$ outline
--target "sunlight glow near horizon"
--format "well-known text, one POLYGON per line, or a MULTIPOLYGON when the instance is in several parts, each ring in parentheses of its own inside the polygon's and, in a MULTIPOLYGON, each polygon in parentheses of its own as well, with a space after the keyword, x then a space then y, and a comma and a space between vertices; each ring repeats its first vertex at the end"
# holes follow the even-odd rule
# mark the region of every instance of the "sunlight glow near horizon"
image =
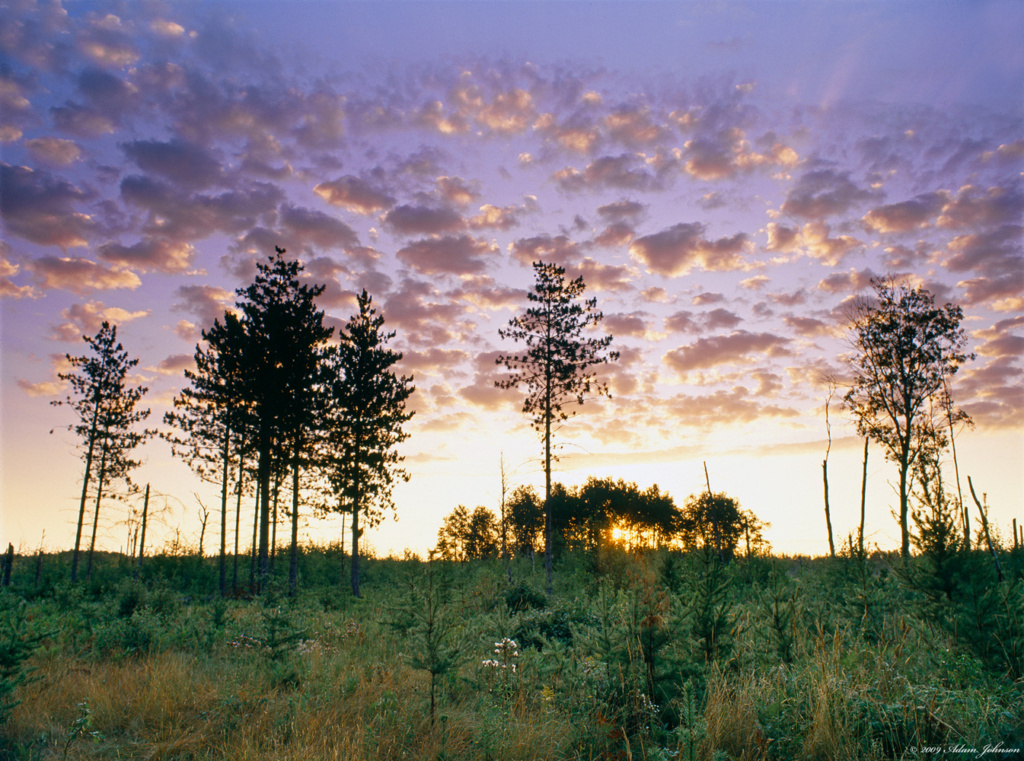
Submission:
MULTIPOLYGON (((413 480, 395 489, 398 522, 388 517, 365 538, 381 554, 431 548, 442 518, 458 504, 499 508, 501 456, 518 483, 542 488, 541 447, 516 394, 494 389, 495 357, 512 349, 496 333, 526 303, 531 261, 544 257, 584 276, 623 359, 605 372, 613 399, 591 399, 557 434, 556 481, 578 486, 590 475, 657 485, 679 504, 705 488, 704 462, 714 491, 724 491, 773 526, 765 534, 777 553, 827 552, 822 499, 824 373, 843 378, 843 307, 876 275, 898 273, 965 307, 964 325, 978 358, 954 377, 953 392, 978 423, 956 438, 964 500, 970 474, 1004 536, 1024 505, 1024 124, 1022 116, 1024 7, 1016 3, 905 5, 825 3, 286 3, 141 6, 89 1, 63 9, 26 0, 0 7, 7 71, 0 75, 2 193, 0 247, 0 539, 26 551, 71 546, 82 476, 68 408, 53 408, 63 356, 83 353, 81 337, 115 316, 158 422, 179 389, 201 331, 227 308, 276 244, 304 260, 308 280, 328 285, 321 302, 332 324, 344 324, 362 287, 372 292, 419 387, 404 453, 413 480)), ((149 546, 159 547, 177 530, 190 542, 198 535, 198 502, 219 510, 219 488, 200 483, 156 441, 134 480, 168 497, 170 508, 149 546)), ((829 475, 836 543, 857 529, 862 445, 835 398, 829 475)), ((899 545, 899 528, 890 515, 895 469, 873 445, 869 460, 868 537, 885 550, 899 545)), ((105 503, 101 546, 115 550, 126 542, 122 505, 105 503)), ((303 537, 331 541, 342 525, 338 516, 311 520, 303 537)))

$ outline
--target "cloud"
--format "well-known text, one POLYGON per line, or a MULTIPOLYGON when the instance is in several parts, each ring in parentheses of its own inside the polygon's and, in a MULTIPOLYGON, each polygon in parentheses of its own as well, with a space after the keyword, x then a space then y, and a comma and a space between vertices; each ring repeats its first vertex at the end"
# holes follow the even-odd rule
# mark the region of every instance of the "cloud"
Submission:
POLYGON ((961 235, 954 238, 947 246, 949 254, 944 264, 953 272, 976 271, 990 278, 998 278, 1004 276, 1018 274, 1024 269, 1024 225, 1005 225, 982 233, 961 235))
POLYGON ((388 328, 401 331, 400 335, 413 346, 441 346, 451 341, 458 340, 473 327, 463 323, 466 307, 443 296, 429 283, 407 278, 398 287, 389 293, 380 312, 386 317, 388 328))
POLYGON ((129 24, 122 22, 121 18, 112 14, 101 17, 96 15, 77 37, 77 45, 82 52, 96 63, 112 67, 121 68, 136 62, 141 55, 133 40, 133 31, 129 24))
POLYGON ((880 198, 878 191, 868 191, 857 186, 850 178, 850 173, 827 169, 818 169, 805 172, 790 191, 781 207, 782 213, 796 217, 813 220, 820 220, 827 217, 845 214, 856 205, 880 198))
POLYGON ((918 230, 927 226, 935 219, 948 200, 949 194, 943 190, 919 195, 907 201, 882 206, 868 212, 863 218, 864 225, 870 230, 883 233, 903 233, 918 230))
POLYGON ((576 264, 569 264, 566 268, 569 278, 583 277, 586 287, 593 291, 602 291, 619 292, 628 291, 633 289, 634 274, 628 266, 604 264, 589 257, 586 257, 576 264))
POLYGON ((616 222, 609 225, 600 233, 595 237, 594 242, 596 245, 607 248, 618 248, 628 246, 633 240, 635 236, 635 231, 632 225, 627 222, 616 222))
POLYGON ((384 191, 357 177, 347 175, 332 181, 318 184, 314 188, 314 192, 331 205, 337 206, 359 214, 370 215, 389 208, 394 205, 395 199, 384 191))
POLYGON ((785 324, 792 329, 798 334, 805 337, 813 337, 832 334, 834 330, 832 326, 816 318, 791 315, 783 318, 785 324))
POLYGON ((235 294, 222 288, 214 286, 197 284, 179 286, 175 292, 176 300, 172 309, 176 311, 183 311, 196 316, 200 325, 205 329, 213 325, 214 321, 218 319, 223 320, 224 312, 235 303, 235 294))
POLYGON ((666 135, 664 127, 656 122, 647 107, 618 107, 604 118, 604 126, 611 138, 631 148, 638 148, 656 143, 666 135))
POLYGON ((696 306, 701 306, 711 304, 724 302, 726 299, 724 294, 716 292, 708 292, 704 291, 692 297, 691 303, 696 306))
POLYGON ((148 316, 151 312, 147 310, 131 312, 118 307, 108 307, 101 302, 75 303, 60 312, 63 322, 55 326, 51 339, 69 342, 79 342, 83 335, 96 335, 105 321, 120 326, 137 319, 148 316))
POLYGON ((489 103, 481 105, 475 115, 476 120, 498 134, 512 134, 524 132, 530 125, 534 118, 535 112, 532 96, 526 91, 522 89, 515 89, 510 91, 497 93, 489 103))
POLYGON ((800 229, 789 228, 777 223, 767 224, 768 242, 764 249, 769 252, 790 253, 802 253, 817 260, 824 265, 832 267, 838 266, 846 256, 864 245, 860 241, 850 236, 843 235, 835 238, 830 238, 831 228, 826 222, 817 221, 807 223, 800 229))
POLYGON ((41 288, 66 290, 78 294, 94 290, 135 289, 141 285, 140 279, 133 272, 120 268, 107 268, 95 262, 82 258, 44 256, 29 261, 25 267, 34 274, 41 288))
POLYGON ((148 212, 148 219, 143 228, 145 232, 183 240, 202 239, 217 232, 237 233, 256 226, 262 218, 276 211, 278 206, 284 199, 284 191, 279 186, 264 182, 251 182, 218 194, 188 193, 150 176, 131 175, 123 179, 120 185, 122 200, 148 212))
POLYGON ((193 143, 178 138, 169 141, 143 140, 122 143, 121 147, 127 157, 145 172, 157 175, 183 188, 198 190, 207 188, 221 181, 222 173, 219 161, 206 149, 193 143))
POLYGON ((480 197, 479 191, 474 188, 464 179, 460 177, 441 176, 437 178, 436 183, 437 192, 443 201, 462 207, 468 206, 480 197))
MULTIPOLYGON (((40 294, 36 289, 29 285, 19 286, 14 283, 12 278, 19 273, 20 265, 13 263, 5 256, 0 255, 0 298, 20 299, 25 298, 37 298, 40 294)), ((6 250, 6 245, 0 240, 0 253, 6 250)))
POLYGON ((45 171, 1 163, 0 168, 0 212, 8 232, 38 244, 66 248, 86 246, 97 227, 91 216, 75 211, 75 205, 92 199, 92 195, 45 171))
POLYGON ((530 265, 537 261, 555 264, 565 267, 578 261, 581 255, 580 246, 565 235, 550 236, 548 233, 527 238, 518 239, 509 245, 509 252, 516 260, 525 265, 530 265))
POLYGON ((29 397, 39 397, 56 396, 63 392, 64 384, 54 381, 46 381, 35 383, 22 379, 18 379, 17 384, 29 397))
POLYGON ((181 377, 186 369, 192 370, 195 366, 193 354, 176 354, 167 357, 160 361, 154 370, 161 375, 176 377, 181 377))
POLYGON ((664 319, 664 324, 666 329, 671 332, 691 333, 700 331, 700 326, 693 313, 686 310, 680 310, 668 316, 664 319))
POLYGON ((383 225, 399 234, 407 236, 422 235, 439 235, 458 231, 462 229, 465 224, 460 214, 452 209, 422 206, 400 205, 389 210, 381 219, 383 225))
POLYGON ((661 406, 664 415, 676 425, 690 426, 705 430, 720 426, 749 423, 764 419, 780 418, 786 419, 799 417, 799 410, 789 407, 762 403, 757 392, 752 392, 744 386, 736 386, 729 390, 721 390, 705 395, 679 394, 665 400, 661 406))
POLYGON ((424 372, 432 374, 443 374, 470 360, 470 353, 460 349, 446 349, 438 347, 430 347, 422 351, 410 350, 403 352, 402 367, 403 372, 424 372))
POLYGON ((684 275, 697 266, 709 271, 725 271, 741 269, 745 266, 743 254, 752 250, 753 246, 746 233, 738 233, 731 237, 710 241, 704 237, 706 227, 700 223, 679 223, 658 233, 638 238, 628 247, 631 257, 645 266, 650 272, 668 276, 684 275))
POLYGON ((663 358, 664 363, 681 375, 694 371, 731 363, 754 361, 747 358, 751 354, 756 354, 758 359, 768 356, 782 356, 790 353, 787 347, 789 339, 766 332, 752 333, 740 330, 727 335, 702 338, 693 343, 668 352, 663 358))
POLYGON ((489 204, 481 206, 477 215, 469 219, 468 224, 471 229, 487 229, 508 230, 518 225, 520 215, 529 210, 526 206, 510 206, 500 207, 489 204))
POLYGON ((184 273, 191 269, 195 251, 192 244, 153 237, 147 237, 132 245, 126 246, 112 242, 101 245, 98 250, 99 257, 105 261, 140 272, 153 271, 168 273, 184 273))
POLYGON ((498 248, 495 244, 467 235, 459 235, 433 239, 423 239, 412 243, 399 250, 396 255, 398 259, 422 273, 428 275, 445 274, 460 275, 481 273, 485 271, 491 256, 498 253, 498 248))
POLYGON ((704 323, 706 330, 730 329, 735 327, 742 322, 742 318, 730 311, 723 308, 717 308, 712 310, 703 316, 704 323))
POLYGON ((623 154, 618 156, 605 156, 594 160, 582 171, 570 167, 555 173, 552 178, 557 186, 567 192, 580 192, 586 190, 609 188, 624 190, 651 190, 659 184, 656 176, 648 170, 642 156, 638 154, 623 154))
POLYGON ((738 172, 769 165, 795 166, 800 160, 793 149, 780 143, 773 144, 767 153, 758 153, 752 149, 743 130, 736 127, 730 127, 713 134, 705 134, 687 141, 684 145, 684 171, 699 180, 712 181, 732 177, 738 172))
POLYGON ((34 159, 39 162, 55 166, 69 166, 80 159, 82 152, 78 144, 71 140, 48 137, 26 140, 24 144, 34 159))
POLYGON ((647 206, 639 202, 630 200, 623 200, 598 207, 597 212, 600 217, 610 222, 638 221, 646 214, 647 206))
POLYGON ((286 204, 279 208, 279 223, 286 232, 285 244, 289 246, 297 244, 306 250, 312 247, 322 251, 333 249, 347 249, 359 245, 358 236, 352 228, 340 220, 317 210, 286 204))
POLYGON ((1024 209, 1024 194, 1017 188, 992 187, 984 191, 974 186, 969 185, 960 189, 957 195, 945 204, 937 221, 940 227, 954 229, 969 227, 1019 225, 1024 209))
POLYGON ((617 337, 627 337, 644 338, 648 336, 650 328, 650 313, 640 310, 627 313, 619 313, 605 314, 603 324, 609 333, 617 337))
POLYGON ((869 269, 859 270, 852 269, 846 272, 836 272, 819 281, 817 288, 825 292, 834 294, 839 293, 849 293, 862 291, 870 287, 871 280, 878 276, 869 269))

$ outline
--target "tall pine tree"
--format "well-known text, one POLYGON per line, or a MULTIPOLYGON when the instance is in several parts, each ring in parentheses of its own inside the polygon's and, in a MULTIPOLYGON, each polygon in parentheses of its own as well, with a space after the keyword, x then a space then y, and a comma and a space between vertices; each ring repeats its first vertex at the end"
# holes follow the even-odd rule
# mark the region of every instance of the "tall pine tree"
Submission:
POLYGON ((71 384, 73 394, 52 404, 71 406, 80 422, 69 426, 83 441, 85 465, 71 571, 71 582, 77 581, 83 526, 90 486, 95 480, 95 506, 87 574, 91 573, 92 562, 104 489, 117 480, 123 480, 131 486, 130 473, 140 463, 131 457, 132 451, 154 433, 148 430, 138 430, 137 426, 149 416, 150 409, 137 410, 136 406, 148 388, 127 386, 128 372, 138 364, 138 358, 132 360, 117 338, 117 327, 104 321, 96 337, 83 336, 91 350, 90 354, 74 357, 66 355, 73 371, 59 374, 59 378, 71 384))
POLYGON ((353 596, 360 597, 360 565, 359 542, 363 522, 372 527, 381 521, 385 507, 391 506, 392 489, 397 480, 408 480, 408 473, 400 467, 403 460, 396 447, 409 436, 402 427, 415 413, 406 410, 406 403, 413 391, 412 378, 395 374, 393 368, 403 355, 387 346, 396 333, 383 331, 384 317, 376 313, 371 296, 364 290, 358 298, 359 312, 351 318, 339 336, 339 345, 333 359, 333 381, 331 392, 329 452, 327 458, 331 481, 338 500, 336 511, 351 514, 351 588, 353 596))
POLYGON ((581 300, 585 287, 582 276, 567 282, 564 267, 536 261, 533 265, 535 277, 534 290, 526 295, 534 305, 511 319, 507 328, 499 330, 499 336, 525 345, 524 354, 501 356, 496 360, 510 371, 510 376, 497 382, 498 387, 507 389, 526 386, 527 394, 522 410, 530 417, 533 426, 542 436, 544 444, 545 495, 545 560, 548 594, 552 592, 552 517, 551 496, 552 434, 556 426, 576 414, 576 409, 592 391, 608 396, 607 386, 597 381, 593 367, 618 359, 618 351, 607 351, 613 337, 589 338, 584 336, 584 331, 598 326, 603 318, 595 299, 581 300))

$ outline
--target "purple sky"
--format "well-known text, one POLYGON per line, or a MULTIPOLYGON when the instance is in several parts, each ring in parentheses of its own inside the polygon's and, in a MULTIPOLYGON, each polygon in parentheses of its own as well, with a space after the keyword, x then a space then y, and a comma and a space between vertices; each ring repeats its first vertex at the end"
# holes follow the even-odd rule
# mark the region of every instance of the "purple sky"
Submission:
MULTIPOLYGON (((973 477, 1005 531, 1024 503, 1024 186, 1024 5, 1015 2, 923 3, 388 2, 42 3, 10 1, 0 7, 0 212, 2 537, 26 549, 70 546, 81 475, 69 410, 49 405, 64 393, 56 376, 105 318, 114 322, 150 391, 145 400, 158 421, 179 389, 201 331, 222 313, 276 243, 302 258, 333 324, 344 324, 364 286, 380 305, 418 387, 405 452, 413 480, 396 491, 398 516, 367 537, 381 551, 432 546, 441 517, 458 504, 497 506, 502 455, 516 483, 542 484, 538 444, 515 394, 494 389, 500 329, 524 302, 536 258, 557 262, 585 278, 623 357, 607 374, 614 398, 591 401, 559 433, 558 479, 577 484, 593 473, 660 485, 680 502, 703 487, 705 460, 712 483, 773 524, 767 535, 779 552, 825 552, 821 489, 828 374, 843 379, 844 309, 878 275, 895 274, 961 305, 976 360, 955 377, 954 394, 977 424, 957 440, 961 474, 973 477)), ((160 543, 176 529, 194 541, 199 503, 216 506, 216 489, 196 483, 164 444, 153 443, 139 479, 167 498, 160 543)), ((840 537, 855 529, 859 514, 860 442, 837 401, 830 404, 833 522, 840 537)), ((869 470, 869 534, 883 548, 898 545, 892 468, 875 448, 869 470)), ((111 502, 100 540, 112 550, 125 544, 124 507, 111 502)), ((310 521, 306 536, 332 539, 341 527, 337 519, 310 521)))

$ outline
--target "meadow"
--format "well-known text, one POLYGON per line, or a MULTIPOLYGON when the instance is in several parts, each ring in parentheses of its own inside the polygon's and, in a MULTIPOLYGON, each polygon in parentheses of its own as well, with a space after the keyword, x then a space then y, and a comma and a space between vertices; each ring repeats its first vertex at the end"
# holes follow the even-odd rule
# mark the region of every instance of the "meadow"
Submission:
POLYGON ((287 563, 280 560, 260 595, 217 596, 217 559, 167 554, 150 557, 138 579, 127 556, 101 554, 88 581, 67 584, 68 556, 16 557, 10 585, 0 590, 1 757, 16 759, 522 759, 783 759, 1022 758, 1024 748, 1024 549, 1005 547, 998 553, 1005 580, 999 583, 989 554, 961 551, 942 567, 919 555, 905 565, 896 554, 843 552, 837 558, 750 557, 723 563, 713 554, 662 549, 631 553, 617 547, 563 554, 556 560, 554 593, 546 596, 541 558, 493 559, 460 563, 416 558, 369 558, 365 564, 361 599, 350 596, 340 546, 304 547, 298 595, 287 596, 287 563))

